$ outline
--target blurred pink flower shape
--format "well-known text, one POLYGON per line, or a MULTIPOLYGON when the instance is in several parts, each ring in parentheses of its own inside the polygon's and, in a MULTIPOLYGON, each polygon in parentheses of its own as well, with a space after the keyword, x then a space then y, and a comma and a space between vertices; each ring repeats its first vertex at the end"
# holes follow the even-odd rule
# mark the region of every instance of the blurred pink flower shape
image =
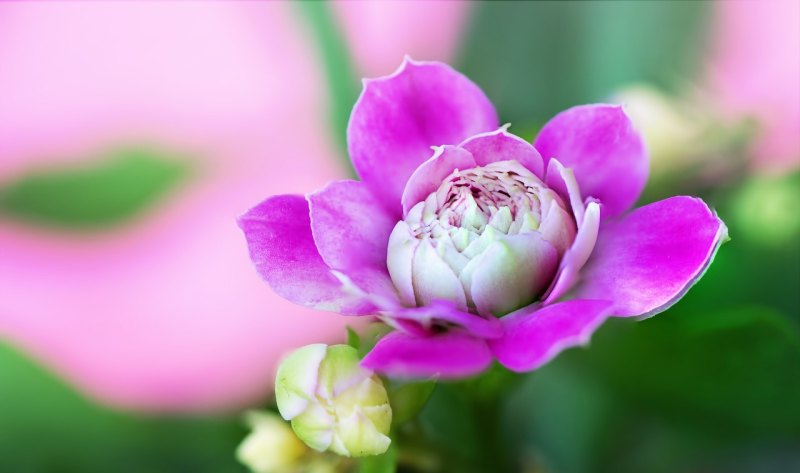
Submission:
POLYGON ((342 26, 361 75, 367 77, 384 74, 394 69, 405 55, 431 60, 447 60, 455 54, 462 31, 467 22, 470 9, 469 2, 457 0, 432 2, 397 0, 383 0, 378 2, 360 1, 338 1, 332 2, 334 12, 342 26))
POLYGON ((255 266, 276 292, 299 304, 352 315, 376 314, 398 330, 382 338, 362 362, 367 367, 394 377, 463 377, 481 372, 495 359, 515 372, 535 370, 565 348, 584 343, 607 316, 646 317, 661 312, 679 300, 702 275, 728 233, 724 224, 699 198, 673 197, 628 212, 648 180, 648 159, 640 137, 619 105, 586 105, 565 110, 545 125, 532 145, 500 128, 494 107, 476 85, 444 64, 406 60, 393 75, 364 82, 364 89, 352 113, 348 129, 349 154, 362 181, 340 180, 307 195, 276 195, 253 208, 240 219, 255 266))
POLYGON ((94 396, 128 407, 183 410, 217 408, 249 402, 269 390, 277 359, 289 348, 337 335, 345 322, 339 317, 322 317, 266 291, 252 270, 231 216, 266 192, 296 192, 342 176, 325 121, 324 72, 320 70, 308 34, 288 3, 189 2, 47 3, 0 4, 0 175, 4 182, 37 165, 63 164, 123 145, 142 143, 192 158, 196 175, 160 205, 119 228, 95 234, 55 232, 0 219, 0 335, 28 350, 94 396))
POLYGON ((762 170, 784 171, 800 167, 800 59, 800 3, 795 0, 774 0, 765 2, 721 1, 714 3, 713 42, 709 73, 712 94, 735 116, 752 115, 758 120, 758 133, 754 149, 756 160, 755 167, 762 170))

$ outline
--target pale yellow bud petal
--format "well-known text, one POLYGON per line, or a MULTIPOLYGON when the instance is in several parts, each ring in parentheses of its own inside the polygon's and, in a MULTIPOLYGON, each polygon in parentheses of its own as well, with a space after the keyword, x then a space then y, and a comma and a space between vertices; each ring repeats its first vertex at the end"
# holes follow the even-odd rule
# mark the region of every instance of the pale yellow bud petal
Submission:
POLYGON ((271 413, 253 411, 246 414, 246 419, 253 431, 239 445, 236 453, 237 459, 255 473, 292 473, 298 471, 301 459, 308 449, 296 436, 288 424, 279 417, 271 413))

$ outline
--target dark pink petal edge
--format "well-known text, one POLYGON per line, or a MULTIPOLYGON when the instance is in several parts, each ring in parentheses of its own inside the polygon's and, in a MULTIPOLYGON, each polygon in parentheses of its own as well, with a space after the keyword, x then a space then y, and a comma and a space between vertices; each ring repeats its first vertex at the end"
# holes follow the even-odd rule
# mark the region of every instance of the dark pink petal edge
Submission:
POLYGON ((544 166, 542 157, 535 147, 521 138, 508 132, 508 124, 496 130, 476 135, 467 139, 458 146, 470 151, 478 166, 485 166, 494 162, 516 160, 540 179, 544 179, 544 166))
MULTIPOLYGON (((485 317, 458 310, 452 302, 442 301, 434 301, 433 303, 422 307, 398 308, 389 312, 385 311, 382 313, 394 319, 415 321, 426 330, 428 335, 432 333, 431 329, 438 324, 456 325, 471 335, 478 338, 500 338, 504 332, 501 322, 495 317, 485 317)), ((420 333, 412 329, 411 333, 420 333)))
POLYGON ((403 216, 407 215, 413 206, 423 201, 440 187, 444 180, 455 170, 469 169, 477 166, 476 162, 467 150, 454 146, 444 146, 434 147, 434 152, 432 157, 422 163, 410 176, 405 186, 402 196, 403 216))
POLYGON ((603 300, 572 300, 539 308, 535 306, 524 308, 501 319, 505 329, 505 334, 502 338, 488 341, 490 349, 499 362, 513 371, 522 372, 535 370, 549 361, 562 351, 568 348, 587 344, 595 330, 605 321, 612 309, 612 302, 603 300))
POLYGON ((365 293, 381 296, 385 298, 396 298, 396 293, 388 273, 386 263, 388 238, 396 222, 376 199, 370 188, 358 181, 345 180, 331 182, 322 189, 308 195, 311 230, 316 247, 322 259, 328 267, 346 276, 365 293))
POLYGON ((238 222, 245 235, 251 259, 262 277, 277 294, 300 305, 351 315, 367 314, 375 308, 372 304, 346 291, 340 281, 334 276, 317 251, 311 232, 308 203, 304 197, 296 195, 278 195, 270 198, 252 208, 239 218, 238 222))
POLYGON ((546 171, 545 183, 552 189, 556 191, 569 205, 578 228, 582 225, 586 206, 580 187, 575 177, 573 170, 564 166, 564 165, 554 158, 549 160, 546 171))
POLYGON ((594 201, 589 201, 585 207, 585 211, 582 220, 579 224, 575 239, 572 245, 563 256, 557 274, 549 291, 544 298, 544 304, 550 304, 569 291, 578 280, 580 272, 590 257, 595 247, 599 232, 601 213, 600 204, 594 201))
POLYGON ((576 296, 584 298, 604 298, 614 301, 614 316, 649 317, 665 310, 678 301, 704 274, 722 243, 728 240, 727 227, 701 199, 685 196, 677 196, 641 207, 618 221, 603 225, 593 254, 583 272, 576 296))

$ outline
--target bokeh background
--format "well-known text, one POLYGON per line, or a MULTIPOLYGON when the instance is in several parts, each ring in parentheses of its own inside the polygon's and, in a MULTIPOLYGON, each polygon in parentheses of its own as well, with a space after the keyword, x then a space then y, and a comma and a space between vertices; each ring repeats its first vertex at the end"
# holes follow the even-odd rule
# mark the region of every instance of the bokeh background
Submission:
POLYGON ((516 133, 530 139, 547 119, 567 106, 598 101, 623 102, 645 136, 652 155, 652 176, 641 202, 681 193, 703 196, 729 225, 732 240, 722 248, 705 278, 675 308, 646 322, 608 321, 586 349, 570 350, 538 372, 513 378, 500 369, 476 380, 438 387, 419 419, 428 442, 448 458, 446 471, 609 472, 800 472, 800 1, 716 2, 241 2, 5 2, 0 5, 0 471, 17 473, 172 472, 244 473, 232 454, 246 432, 239 414, 244 407, 267 405, 277 357, 290 348, 312 342, 342 340, 348 319, 295 307, 270 292, 251 267, 235 218, 271 193, 305 193, 332 179, 351 176, 344 143, 346 121, 360 89, 360 78, 391 73, 407 53, 416 59, 447 61, 478 82, 516 133))

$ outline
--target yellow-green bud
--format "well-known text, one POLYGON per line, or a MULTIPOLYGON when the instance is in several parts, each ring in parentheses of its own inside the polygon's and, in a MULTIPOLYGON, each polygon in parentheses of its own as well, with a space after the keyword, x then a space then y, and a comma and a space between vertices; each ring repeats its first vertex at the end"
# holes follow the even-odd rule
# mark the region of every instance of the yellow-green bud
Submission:
POLYGON ((651 173, 655 178, 681 171, 689 165, 696 164, 699 158, 698 151, 702 151, 708 138, 710 114, 691 106, 689 102, 669 95, 652 86, 641 84, 635 84, 619 90, 612 101, 624 104, 627 113, 637 128, 643 135, 650 155, 651 173))
POLYGON ((387 393, 379 377, 360 366, 357 350, 347 345, 333 345, 316 344, 303 347, 290 354, 281 364, 278 370, 276 382, 276 398, 279 410, 284 419, 291 421, 292 427, 299 438, 316 451, 330 451, 346 457, 358 457, 382 454, 387 450, 392 440, 388 436, 392 415, 387 393))
POLYGON ((797 211, 797 204, 800 200, 800 172, 783 176, 765 176, 753 177, 737 191, 732 200, 732 213, 737 232, 753 243, 765 246, 780 247, 797 241, 800 236, 800 215, 797 211))
POLYGON ((239 446, 236 453, 237 459, 255 473, 294 473, 300 471, 301 459, 305 453, 309 452, 306 446, 300 441, 286 422, 276 415, 268 412, 251 411, 246 414, 246 419, 252 431, 239 446))

